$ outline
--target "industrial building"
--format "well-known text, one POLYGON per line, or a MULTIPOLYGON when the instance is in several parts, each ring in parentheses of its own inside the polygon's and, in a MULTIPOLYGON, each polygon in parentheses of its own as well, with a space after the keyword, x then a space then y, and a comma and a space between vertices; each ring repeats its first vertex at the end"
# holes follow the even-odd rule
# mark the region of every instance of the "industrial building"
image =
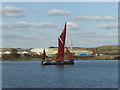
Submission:
MULTIPOLYGON (((91 51, 85 50, 79 48, 75 48, 71 49, 69 47, 70 52, 75 54, 76 55, 90 55, 94 52, 91 51)), ((58 50, 58 48, 46 48, 45 50, 47 55, 53 55, 57 54, 58 50)), ((42 54, 42 53, 44 49, 45 48, 37 48, 35 49, 31 49, 31 52, 38 53, 38 54, 42 54)), ((66 53, 66 48, 65 51, 66 53)))

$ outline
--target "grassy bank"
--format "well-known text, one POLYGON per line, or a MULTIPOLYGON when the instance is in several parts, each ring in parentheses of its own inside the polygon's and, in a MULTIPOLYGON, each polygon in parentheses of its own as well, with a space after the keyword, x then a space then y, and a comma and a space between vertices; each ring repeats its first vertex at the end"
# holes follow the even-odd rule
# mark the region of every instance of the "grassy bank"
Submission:
POLYGON ((94 54, 98 54, 111 55, 120 55, 120 47, 119 49, 120 45, 111 45, 107 46, 103 46, 91 48, 85 48, 94 52, 94 54))

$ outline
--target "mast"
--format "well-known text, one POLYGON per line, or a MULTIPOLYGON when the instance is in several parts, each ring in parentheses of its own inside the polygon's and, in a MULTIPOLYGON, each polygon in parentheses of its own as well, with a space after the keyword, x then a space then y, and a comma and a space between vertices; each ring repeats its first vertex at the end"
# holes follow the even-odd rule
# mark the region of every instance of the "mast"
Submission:
POLYGON ((72 47, 71 35, 69 33, 69 45, 70 49, 74 49, 72 47))
POLYGON ((61 61, 64 59, 64 48, 65 44, 66 32, 66 22, 63 30, 61 34, 58 38, 58 53, 55 60, 56 61, 60 62, 61 61))
POLYGON ((44 48, 42 56, 42 60, 45 60, 46 56, 45 50, 44 48))

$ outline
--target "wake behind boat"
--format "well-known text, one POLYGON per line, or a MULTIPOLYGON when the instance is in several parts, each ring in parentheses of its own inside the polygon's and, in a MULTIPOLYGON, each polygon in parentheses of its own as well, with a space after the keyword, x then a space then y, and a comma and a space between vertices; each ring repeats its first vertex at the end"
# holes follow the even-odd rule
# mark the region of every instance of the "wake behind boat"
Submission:
POLYGON ((61 65, 74 64, 73 56, 71 54, 69 50, 65 45, 66 33, 66 22, 63 30, 61 34, 58 38, 58 52, 55 60, 54 61, 52 60, 53 61, 47 60, 45 60, 46 54, 44 49, 42 57, 42 61, 41 65, 61 65), (70 61, 65 61, 64 58, 64 48, 66 48, 67 58, 68 59, 65 59, 70 61))

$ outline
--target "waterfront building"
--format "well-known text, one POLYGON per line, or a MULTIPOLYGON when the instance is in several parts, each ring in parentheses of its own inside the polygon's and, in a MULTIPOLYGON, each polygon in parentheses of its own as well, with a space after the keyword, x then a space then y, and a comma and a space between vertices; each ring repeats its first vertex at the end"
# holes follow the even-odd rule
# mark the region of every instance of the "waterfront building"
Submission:
POLYGON ((3 54, 11 54, 11 52, 10 51, 7 51, 3 52, 3 54))
POLYGON ((22 52, 20 53, 22 54, 28 54, 30 52, 24 51, 22 52))
MULTIPOLYGON (((94 52, 91 51, 78 48, 74 48, 70 49, 69 47, 70 52, 76 55, 90 55, 94 52)), ((46 48, 45 50, 47 55, 53 55, 57 54, 57 50, 59 49, 55 48, 46 48)), ((42 54, 42 53, 44 49, 45 48, 38 48, 34 49, 31 49, 31 52, 38 53, 42 54)), ((66 50, 65 51, 66 53, 66 50)))

